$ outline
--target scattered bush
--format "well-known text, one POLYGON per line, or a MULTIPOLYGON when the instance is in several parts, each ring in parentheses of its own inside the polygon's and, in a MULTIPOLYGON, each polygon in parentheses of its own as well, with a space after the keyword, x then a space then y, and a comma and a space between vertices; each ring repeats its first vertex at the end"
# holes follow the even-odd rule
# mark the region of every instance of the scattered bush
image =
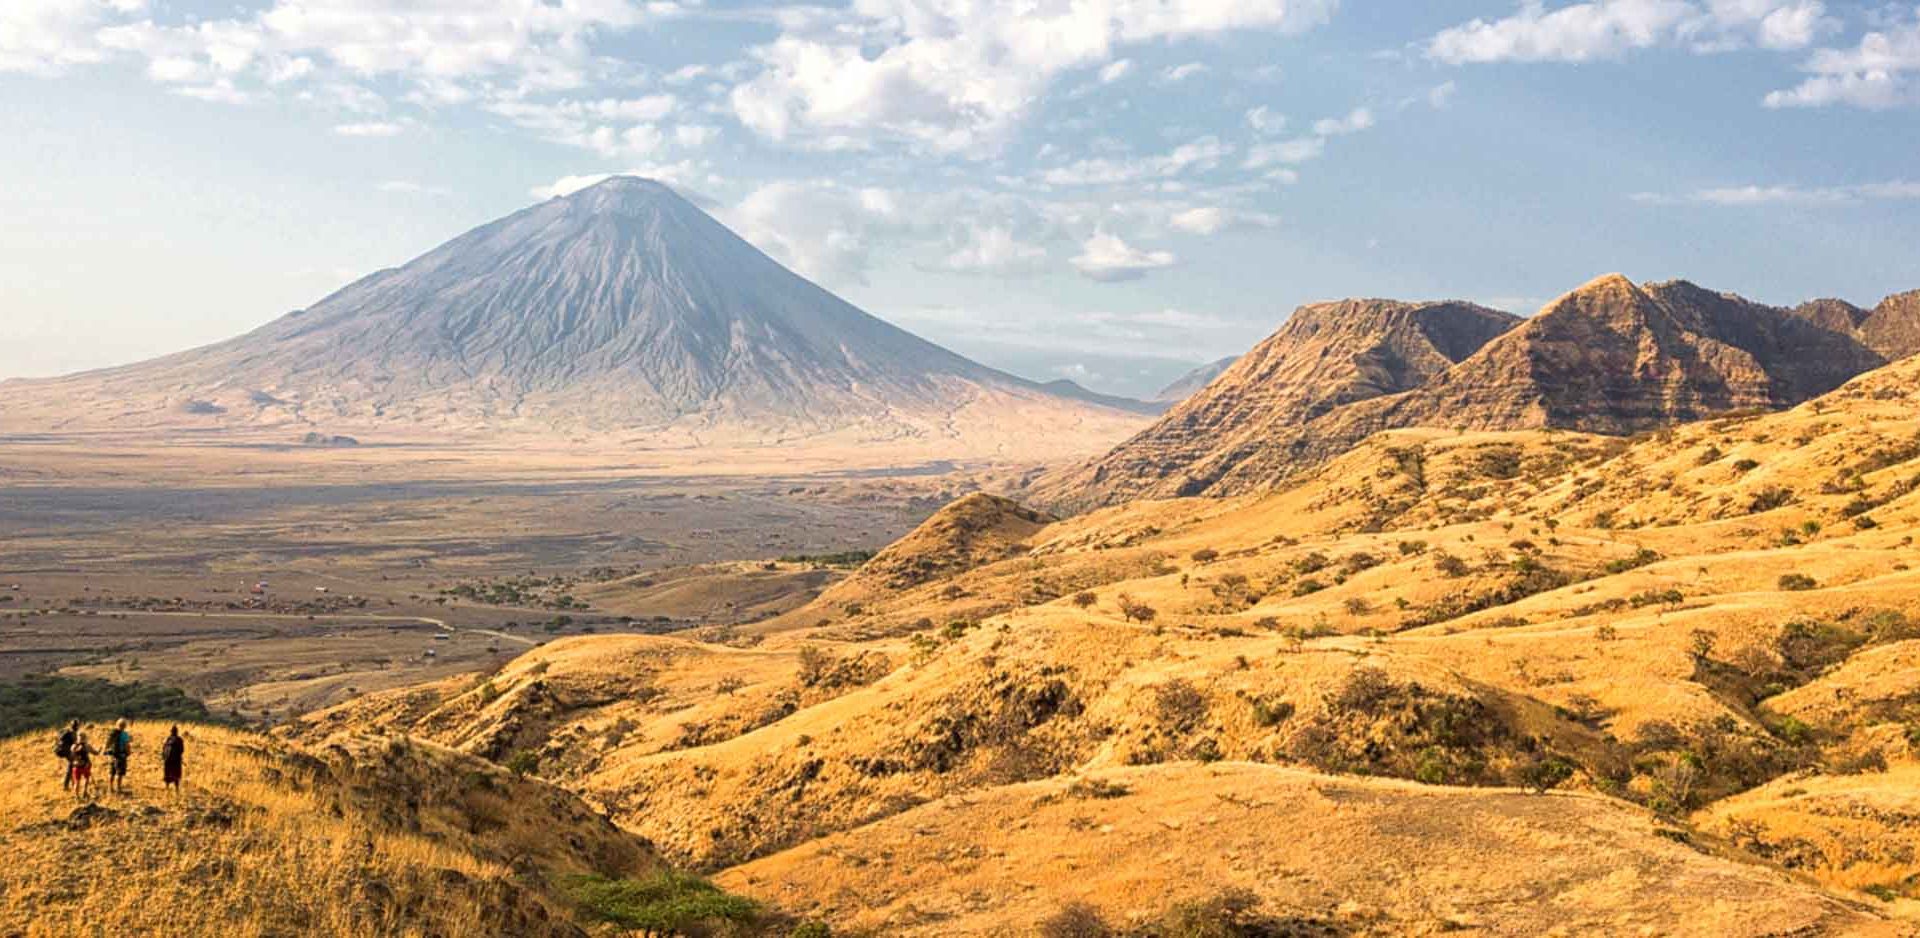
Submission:
POLYGON ((1818 585, 1817 581, 1811 577, 1800 573, 1790 573, 1780 576, 1777 582, 1778 588, 1783 591, 1803 591, 1816 589, 1818 585))
POLYGON ((1211 563, 1219 557, 1218 551, 1211 548, 1203 548, 1193 552, 1190 557, 1195 563, 1206 564, 1211 563))
POLYGON ((1095 593, 1082 591, 1074 596, 1072 602, 1076 607, 1084 609, 1093 606, 1097 601, 1097 597, 1095 593))
POLYGON ((1129 595, 1123 593, 1116 599, 1124 619, 1144 623, 1152 622, 1157 617, 1157 611, 1152 607, 1134 599, 1129 595))
POLYGON ((1084 902, 1073 902, 1063 906, 1054 914, 1040 923, 1039 933, 1042 938, 1111 938, 1115 933, 1096 907, 1084 902))
POLYGON ((1758 491, 1751 497, 1746 513, 1756 514, 1784 507, 1794 501, 1794 495, 1790 490, 1776 486, 1769 486, 1758 491))
POLYGON ((1156 712, 1161 726, 1172 733, 1184 733, 1195 729, 1206 718, 1209 708, 1205 695, 1189 682, 1183 679, 1175 679, 1155 689, 1156 712))
POLYGON ((1629 557, 1616 559, 1607 563, 1604 570, 1609 574, 1614 575, 1623 573, 1658 562, 1663 557, 1658 553, 1648 548, 1642 547, 1629 557))

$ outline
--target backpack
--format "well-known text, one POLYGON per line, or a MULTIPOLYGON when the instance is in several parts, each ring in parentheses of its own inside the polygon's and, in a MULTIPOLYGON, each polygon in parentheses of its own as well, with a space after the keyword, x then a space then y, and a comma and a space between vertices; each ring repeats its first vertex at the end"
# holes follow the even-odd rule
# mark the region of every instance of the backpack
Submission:
POLYGON ((75 734, 70 730, 61 732, 54 751, 57 757, 64 759, 69 758, 75 743, 75 734))

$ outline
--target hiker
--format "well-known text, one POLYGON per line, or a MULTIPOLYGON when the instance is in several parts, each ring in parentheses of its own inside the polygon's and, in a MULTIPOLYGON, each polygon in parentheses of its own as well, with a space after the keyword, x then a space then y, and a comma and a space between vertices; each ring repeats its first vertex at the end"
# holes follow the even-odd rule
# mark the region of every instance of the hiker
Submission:
POLYGON ((131 737, 126 718, 120 718, 109 735, 106 746, 106 752, 111 761, 109 777, 111 790, 116 793, 125 793, 125 782, 131 750, 131 737))
POLYGON ((176 794, 179 792, 183 771, 184 743, 177 726, 170 727, 170 734, 161 747, 161 755, 163 766, 163 782, 167 789, 176 794))
POLYGON ((54 750, 60 762, 63 782, 63 791, 72 789, 71 753, 77 738, 81 721, 75 719, 60 734, 54 750))
POLYGON ((92 795, 92 756, 98 752, 92 745, 86 733, 82 732, 77 735, 69 754, 70 778, 72 789, 76 797, 84 800, 92 795))

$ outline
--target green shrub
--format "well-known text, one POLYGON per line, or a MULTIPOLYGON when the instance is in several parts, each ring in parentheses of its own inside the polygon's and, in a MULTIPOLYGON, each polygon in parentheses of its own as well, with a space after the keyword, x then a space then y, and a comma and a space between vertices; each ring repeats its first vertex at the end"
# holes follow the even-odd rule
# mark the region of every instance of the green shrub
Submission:
POLYGON ((756 923, 763 915, 760 905, 749 899, 728 894, 706 880, 692 874, 665 871, 643 879, 612 879, 596 875, 579 877, 570 885, 572 898, 590 918, 631 930, 672 935, 702 934, 727 925, 742 925, 756 923))
POLYGON ((1558 757, 1546 757, 1527 761, 1519 766, 1516 774, 1522 784, 1538 794, 1556 787, 1572 777, 1575 768, 1569 762, 1558 757))
POLYGON ((1650 549, 1642 547, 1629 557, 1616 559, 1605 564, 1606 573, 1615 575, 1652 564, 1662 559, 1660 554, 1650 549))
POLYGON ((514 753, 505 763, 505 767, 519 777, 523 778, 538 771, 540 763, 539 755, 531 750, 522 749, 514 753))

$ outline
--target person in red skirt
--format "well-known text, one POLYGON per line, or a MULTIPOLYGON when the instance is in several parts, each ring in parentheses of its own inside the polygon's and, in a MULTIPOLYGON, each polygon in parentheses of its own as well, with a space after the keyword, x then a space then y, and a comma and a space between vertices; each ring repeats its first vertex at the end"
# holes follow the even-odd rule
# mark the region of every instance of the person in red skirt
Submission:
POLYGON ((92 795, 92 756, 98 752, 91 744, 87 735, 83 731, 77 737, 69 753, 69 780, 71 788, 76 797, 83 800, 92 795))

